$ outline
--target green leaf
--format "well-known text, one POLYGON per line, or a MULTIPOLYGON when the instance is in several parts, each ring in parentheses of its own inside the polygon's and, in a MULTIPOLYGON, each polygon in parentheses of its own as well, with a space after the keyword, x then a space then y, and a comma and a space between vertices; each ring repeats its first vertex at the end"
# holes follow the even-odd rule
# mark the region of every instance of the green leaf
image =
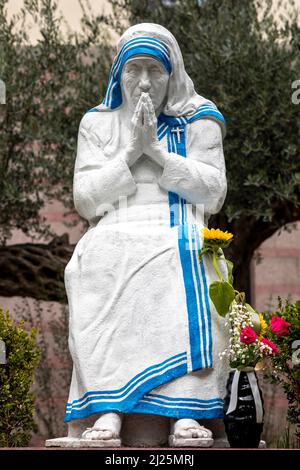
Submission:
POLYGON ((233 269, 234 265, 233 264, 230 260, 226 259, 225 259, 227 267, 228 275, 228 279, 229 285, 230 283, 233 287, 233 269))
POLYGON ((210 284, 209 290, 209 294, 212 301, 217 311, 223 317, 228 313, 231 302, 235 299, 235 292, 232 286, 227 282, 216 281, 210 284))

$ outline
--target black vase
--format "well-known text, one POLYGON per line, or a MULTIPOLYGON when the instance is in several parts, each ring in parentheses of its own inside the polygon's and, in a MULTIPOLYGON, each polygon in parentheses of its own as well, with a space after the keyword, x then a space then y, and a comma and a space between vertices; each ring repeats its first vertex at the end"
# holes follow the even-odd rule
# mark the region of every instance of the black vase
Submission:
MULTIPOLYGON (((232 383, 235 371, 231 371, 227 383, 227 393, 224 402, 224 419, 225 429, 230 447, 239 448, 258 448, 260 441, 261 434, 263 430, 263 423, 256 423, 256 408, 254 398, 248 377, 247 372, 241 371, 239 377, 236 409, 228 414, 226 414, 229 407, 232 387, 232 383)), ((262 404, 263 406, 263 396, 258 384, 256 373, 254 372, 262 404)))

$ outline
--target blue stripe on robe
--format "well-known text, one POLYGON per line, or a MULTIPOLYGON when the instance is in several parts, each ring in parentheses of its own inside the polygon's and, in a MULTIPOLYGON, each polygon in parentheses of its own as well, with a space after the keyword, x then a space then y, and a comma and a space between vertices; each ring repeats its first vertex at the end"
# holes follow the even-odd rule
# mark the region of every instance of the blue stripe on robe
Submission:
MULTIPOLYGON (((193 225, 191 237, 186 235, 188 228, 187 212, 186 200, 175 193, 169 191, 168 195, 170 211, 170 227, 178 226, 178 243, 187 303, 192 370, 212 367, 212 345, 211 316, 204 264, 200 264, 198 257, 200 253, 200 237, 197 227, 193 225), (178 210, 174 213, 174 203, 176 208, 177 200, 178 202, 178 210)), ((167 136, 168 152, 172 152, 186 158, 186 126, 180 124, 179 118, 164 117, 164 121, 168 126, 167 136), (181 130, 178 137, 176 129, 181 130)), ((159 124, 158 127, 161 136, 162 125, 158 119, 159 124)), ((206 108, 213 109, 215 108, 205 106, 206 108)))
POLYGON ((171 398, 163 395, 147 393, 134 409, 133 413, 155 414, 172 417, 178 419, 182 418, 203 419, 215 419, 223 417, 223 409, 224 403, 222 399, 217 397, 217 398, 206 400, 202 400, 190 398, 171 398))
POLYGON ((168 397, 164 395, 159 394, 150 392, 145 395, 145 398, 154 399, 155 399, 172 403, 179 402, 190 404, 194 403, 202 405, 219 404, 223 403, 223 399, 219 398, 219 397, 207 400, 191 398, 181 397, 168 397))
MULTIPOLYGON (((168 197, 170 212, 170 225, 171 227, 176 226, 179 224, 179 195, 173 192, 168 192, 168 197)), ((172 149, 170 132, 168 126, 167 128, 167 132, 166 134, 162 134, 162 136, 167 135, 167 143, 168 151, 170 154, 173 150, 172 149)))
MULTIPOLYGON (((202 276, 204 292, 205 305, 207 313, 208 325, 207 331, 209 336, 208 341, 208 367, 212 367, 213 363, 212 354, 212 332, 211 317, 210 306, 209 295, 206 277, 205 270, 204 262, 202 258, 201 259, 200 263, 202 276)), ((198 240, 198 256, 199 256, 201 252, 199 244, 199 238, 198 240)))
POLYGON ((194 225, 186 224, 178 226, 178 244, 183 277, 186 297, 188 317, 188 323, 190 343, 191 370, 195 371, 200 369, 212 367, 212 345, 211 324, 209 302, 206 297, 207 293, 204 286, 206 282, 205 270, 200 271, 198 255, 200 241, 198 231, 198 227, 194 225))
POLYGON ((108 411, 131 412, 137 403, 145 394, 168 381, 173 380, 187 373, 187 360, 186 353, 182 353, 151 367, 150 367, 136 376, 128 382, 125 386, 118 390, 108 391, 100 391, 88 392, 80 399, 67 404, 65 418, 65 422, 69 422, 73 419, 85 418, 91 414, 101 412, 108 411))

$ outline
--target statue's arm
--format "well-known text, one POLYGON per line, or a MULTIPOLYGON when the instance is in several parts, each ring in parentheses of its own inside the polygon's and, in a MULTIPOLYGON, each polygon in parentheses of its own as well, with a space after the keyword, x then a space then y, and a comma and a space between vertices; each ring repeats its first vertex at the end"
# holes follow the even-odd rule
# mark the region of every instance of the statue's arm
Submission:
POLYGON ((128 196, 132 194, 136 191, 136 184, 129 167, 125 159, 122 155, 117 155, 112 159, 108 159, 104 154, 97 136, 91 130, 89 124, 90 117, 84 117, 80 124, 78 136, 77 153, 74 175, 73 186, 73 190, 74 204, 77 211, 82 217, 90 221, 103 214, 103 208, 117 201, 120 196, 128 196))
POLYGON ((159 184, 165 189, 176 193, 183 197, 189 202, 193 204, 204 204, 204 213, 209 214, 217 213, 222 207, 227 191, 226 173, 222 141, 222 133, 219 124, 211 120, 206 119, 204 120, 198 120, 192 123, 188 132, 186 145, 187 149, 187 158, 171 153, 166 160, 161 178, 159 180, 159 184))

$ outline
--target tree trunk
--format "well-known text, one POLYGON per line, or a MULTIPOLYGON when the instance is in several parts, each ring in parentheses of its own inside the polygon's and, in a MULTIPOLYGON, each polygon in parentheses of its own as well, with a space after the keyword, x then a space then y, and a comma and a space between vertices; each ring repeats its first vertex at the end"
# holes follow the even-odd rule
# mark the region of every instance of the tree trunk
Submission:
POLYGON ((16 296, 31 297, 40 300, 56 301, 66 303, 66 297, 64 285, 64 269, 70 258, 74 249, 74 245, 70 245, 68 235, 63 236, 54 238, 49 244, 38 244, 30 243, 5 246, 0 248, 0 295, 6 297, 16 296))
POLYGON ((270 237, 282 226, 297 221, 300 217, 300 213, 299 209, 292 206, 290 208, 287 203, 286 205, 277 209, 277 216, 274 216, 275 223, 265 222, 261 219, 256 219, 253 217, 242 217, 234 222, 229 222, 223 213, 217 215, 211 218, 210 223, 210 227, 219 228, 223 230, 227 230, 235 235, 229 247, 223 251, 226 257, 233 262, 234 266, 233 277, 234 275, 234 287, 239 291, 245 292, 247 301, 251 303, 251 287, 250 264, 255 252, 264 241, 270 237))

